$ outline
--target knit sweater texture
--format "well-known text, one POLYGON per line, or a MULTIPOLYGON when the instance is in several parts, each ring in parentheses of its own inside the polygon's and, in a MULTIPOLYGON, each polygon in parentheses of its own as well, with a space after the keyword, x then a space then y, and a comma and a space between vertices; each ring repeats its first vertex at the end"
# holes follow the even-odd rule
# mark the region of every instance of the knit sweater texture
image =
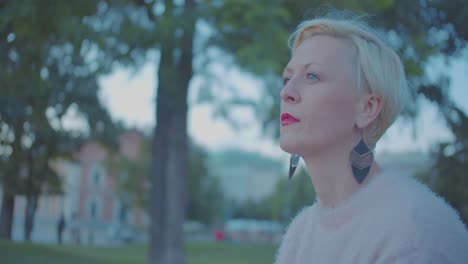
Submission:
POLYGON ((459 264, 468 263, 468 231, 455 210, 448 204, 420 182, 409 176, 383 171, 376 174, 367 183, 363 185, 345 201, 333 208, 321 206, 320 200, 300 211, 290 224, 283 238, 276 256, 276 264, 326 264, 353 263, 360 264, 415 263, 420 264, 440 263, 459 264))

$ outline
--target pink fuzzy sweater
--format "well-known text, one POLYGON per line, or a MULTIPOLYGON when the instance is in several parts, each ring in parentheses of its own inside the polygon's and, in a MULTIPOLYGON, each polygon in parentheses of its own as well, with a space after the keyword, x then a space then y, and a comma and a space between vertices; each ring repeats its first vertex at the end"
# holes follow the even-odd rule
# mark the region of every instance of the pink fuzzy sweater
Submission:
POLYGON ((344 263, 348 264, 387 263, 437 263, 464 264, 468 263, 468 232, 455 210, 442 199, 438 197, 425 186, 409 176, 402 176, 383 171, 379 173, 350 197, 347 201, 334 208, 321 207, 319 201, 303 210, 293 219, 283 239, 276 257, 276 264, 335 264, 344 263))

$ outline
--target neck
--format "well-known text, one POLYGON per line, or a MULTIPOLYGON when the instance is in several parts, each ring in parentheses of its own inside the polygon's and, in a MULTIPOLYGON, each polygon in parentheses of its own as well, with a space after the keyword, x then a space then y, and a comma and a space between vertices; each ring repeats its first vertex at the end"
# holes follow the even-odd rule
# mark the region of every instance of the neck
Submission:
POLYGON ((364 185, 380 170, 378 165, 374 162, 369 173, 363 182, 360 185, 353 176, 350 164, 349 155, 349 151, 339 148, 341 149, 329 150, 325 153, 321 153, 318 155, 311 155, 303 157, 304 161, 313 184, 320 201, 320 206, 333 208, 346 200, 363 185, 364 185))

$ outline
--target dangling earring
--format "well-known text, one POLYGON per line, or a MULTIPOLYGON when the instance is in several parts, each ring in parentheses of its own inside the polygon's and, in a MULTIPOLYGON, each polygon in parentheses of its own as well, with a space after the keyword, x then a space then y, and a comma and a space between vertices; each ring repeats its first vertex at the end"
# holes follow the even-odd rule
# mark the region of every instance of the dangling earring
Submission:
POLYGON ((292 177, 298 165, 299 160, 300 156, 295 154, 292 154, 290 158, 289 175, 289 180, 292 177))
POLYGON ((366 143, 365 143, 363 135, 363 131, 361 128, 360 133, 361 139, 357 145, 351 150, 350 157, 352 172, 355 178, 360 185, 363 182, 367 176, 369 172, 374 160, 374 156, 372 151, 366 143))

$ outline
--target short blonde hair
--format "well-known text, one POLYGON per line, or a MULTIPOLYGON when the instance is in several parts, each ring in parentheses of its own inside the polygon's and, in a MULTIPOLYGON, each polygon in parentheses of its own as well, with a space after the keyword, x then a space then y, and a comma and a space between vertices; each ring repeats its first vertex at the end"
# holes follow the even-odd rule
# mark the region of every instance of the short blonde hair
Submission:
POLYGON ((383 103, 381 112, 377 118, 370 127, 367 138, 367 142, 373 149, 377 142, 394 121, 405 106, 411 95, 400 57, 394 50, 381 39, 375 30, 370 27, 362 19, 362 17, 353 16, 349 18, 344 16, 349 16, 349 12, 339 12, 335 11, 330 15, 324 17, 308 20, 301 23, 289 39, 289 45, 293 52, 304 40, 315 35, 327 35, 339 38, 343 38, 351 40, 355 47, 357 52, 357 59, 358 89, 357 94, 361 95, 365 91, 381 96, 383 103))

